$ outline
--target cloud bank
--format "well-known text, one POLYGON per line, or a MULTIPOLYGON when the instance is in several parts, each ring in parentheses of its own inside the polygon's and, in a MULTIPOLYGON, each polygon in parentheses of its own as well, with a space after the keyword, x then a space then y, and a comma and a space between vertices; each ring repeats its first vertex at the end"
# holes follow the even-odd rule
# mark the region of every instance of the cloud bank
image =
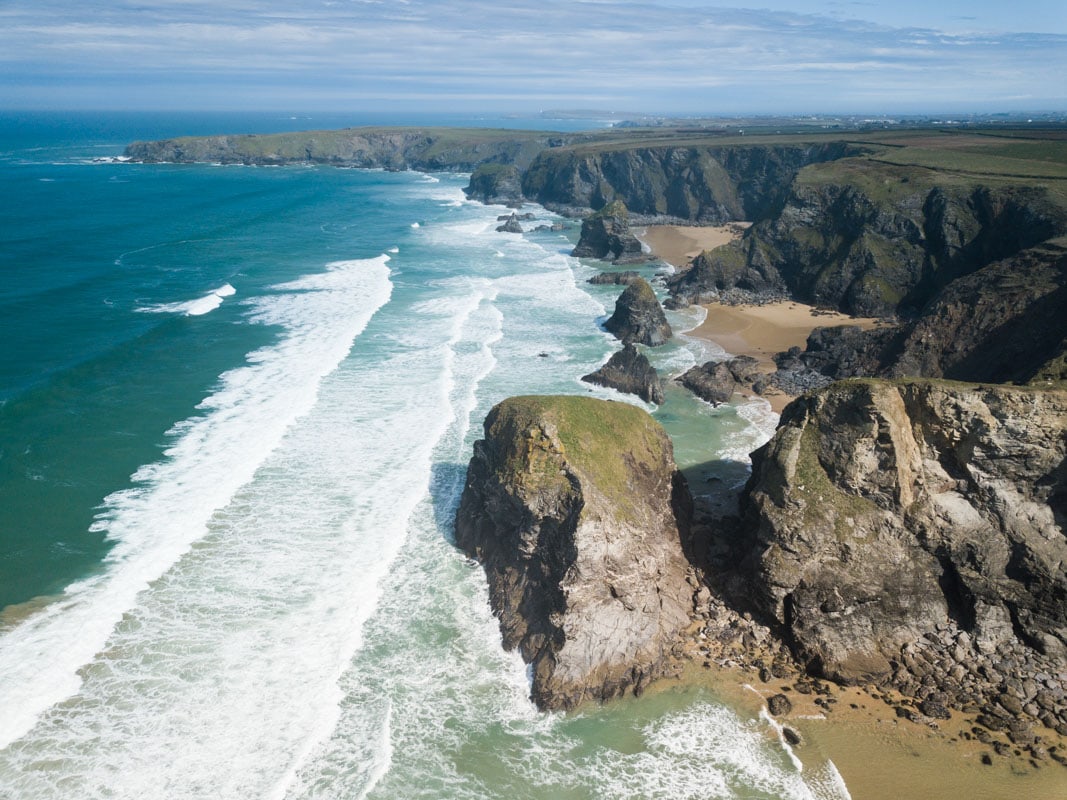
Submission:
POLYGON ((613 0, 541 0, 537 2, 326 0, 304 4, 259 0, 236 0, 220 6, 200 0, 111 0, 77 5, 53 0, 10 0, 0 7, 0 105, 11 108, 340 109, 509 110, 570 107, 702 113, 1060 109, 1067 107, 1067 34, 992 31, 963 18, 954 29, 888 25, 862 19, 862 3, 835 3, 819 14, 613 0))

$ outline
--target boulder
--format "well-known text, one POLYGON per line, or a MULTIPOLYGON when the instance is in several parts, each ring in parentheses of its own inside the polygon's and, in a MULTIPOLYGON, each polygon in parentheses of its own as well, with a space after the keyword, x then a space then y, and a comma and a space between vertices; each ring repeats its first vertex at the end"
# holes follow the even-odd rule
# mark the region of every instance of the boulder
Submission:
POLYGON ((766 385, 757 359, 747 356, 740 356, 724 361, 709 361, 702 365, 695 366, 677 378, 678 382, 704 400, 716 405, 728 402, 734 393, 743 388, 752 390, 758 394, 762 392, 766 385))
POLYGON ((674 463, 671 444, 662 428, 644 411, 634 406, 579 396, 509 398, 492 409, 484 423, 485 439, 476 442, 456 520, 456 544, 483 565, 489 585, 489 597, 507 649, 518 649, 532 670, 532 698, 540 708, 571 708, 584 701, 605 699, 642 689, 653 679, 677 670, 670 655, 691 614, 693 589, 687 582, 691 502, 686 484, 674 463))
POLYGON ((633 344, 626 344, 624 349, 612 355, 608 362, 598 370, 582 377, 581 380, 639 396, 647 402, 663 404, 663 392, 658 373, 645 356, 637 350, 633 344))
POLYGON ((631 282, 617 300, 614 312, 604 325, 605 329, 627 344, 638 343, 653 347, 663 345, 673 334, 672 329, 667 321, 663 310, 650 284, 642 278, 638 278, 631 282))

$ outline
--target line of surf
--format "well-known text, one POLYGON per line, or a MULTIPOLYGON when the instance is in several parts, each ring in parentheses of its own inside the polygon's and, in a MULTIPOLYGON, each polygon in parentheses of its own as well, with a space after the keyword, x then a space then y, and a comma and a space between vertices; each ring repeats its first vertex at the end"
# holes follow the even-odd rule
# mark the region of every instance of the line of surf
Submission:
POLYGON ((249 353, 247 365, 221 375, 218 390, 199 405, 201 413, 178 424, 170 432, 172 443, 163 460, 144 466, 132 476, 136 487, 110 495, 93 527, 115 542, 101 574, 70 585, 61 598, 0 637, 0 748, 25 734, 44 711, 77 691, 82 681, 77 670, 98 652, 125 611, 134 605, 137 596, 206 533, 211 514, 224 507, 280 442, 289 426, 314 406, 322 379, 336 368, 373 316, 390 299, 392 288, 386 254, 373 259, 330 263, 325 271, 275 286, 274 293, 249 301, 252 321, 281 326, 285 330, 277 344, 249 353))

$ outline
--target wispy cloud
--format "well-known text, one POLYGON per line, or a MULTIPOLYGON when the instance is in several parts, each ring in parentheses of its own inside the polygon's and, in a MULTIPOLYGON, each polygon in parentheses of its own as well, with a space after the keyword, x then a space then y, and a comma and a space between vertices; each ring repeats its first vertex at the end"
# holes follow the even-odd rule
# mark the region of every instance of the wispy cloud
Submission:
MULTIPOLYGON (((1000 32, 953 34, 935 28, 897 27, 839 16, 605 0, 532 0, 504 5, 483 0, 380 2, 373 0, 330 0, 301 4, 268 0, 238 0, 221 6, 201 0, 109 0, 77 6, 57 0, 9 0, 0 11, 0 104, 156 107, 352 107, 372 103, 460 109, 492 106, 510 109, 595 102, 618 107, 666 111, 902 110, 1011 103, 1063 108, 1067 103, 1061 75, 1067 74, 1067 35, 1000 32)), ((852 14, 862 15, 863 4, 845 3, 852 14)))

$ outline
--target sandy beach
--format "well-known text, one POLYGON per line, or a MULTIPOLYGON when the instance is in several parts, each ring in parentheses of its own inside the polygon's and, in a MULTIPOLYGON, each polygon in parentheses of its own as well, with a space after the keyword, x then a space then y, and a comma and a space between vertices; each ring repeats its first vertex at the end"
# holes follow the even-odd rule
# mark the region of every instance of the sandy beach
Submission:
MULTIPOLYGON (((810 333, 817 327, 855 325, 868 329, 879 325, 879 320, 868 318, 854 318, 844 314, 819 310, 807 305, 792 301, 783 301, 756 306, 742 305, 706 304, 707 318, 699 327, 686 334, 712 341, 733 355, 746 355, 757 359, 763 371, 769 374, 776 369, 772 356, 795 346, 803 348, 810 333)), ((770 388, 763 395, 779 413, 792 398, 776 388, 770 388)))
POLYGON ((722 226, 697 226, 653 225, 637 232, 637 237, 648 246, 657 257, 676 267, 684 267, 696 256, 705 250, 713 249, 739 238, 751 223, 745 222, 733 222, 722 226))
MULTIPOLYGON (((794 346, 803 348, 809 335, 815 328, 842 325, 856 325, 868 329, 879 324, 879 320, 868 318, 854 318, 844 314, 817 309, 795 301, 782 301, 760 305, 744 305, 706 304, 707 318, 699 327, 685 334, 713 342, 735 356, 746 355, 757 359, 766 374, 776 371, 773 356, 794 346)), ((637 234, 649 247, 657 257, 675 266, 684 266, 701 252, 721 246, 739 238, 751 223, 737 222, 719 226, 693 226, 659 225, 648 226, 637 234)), ((776 388, 771 388, 762 396, 770 402, 773 410, 779 413, 792 398, 776 388)))

